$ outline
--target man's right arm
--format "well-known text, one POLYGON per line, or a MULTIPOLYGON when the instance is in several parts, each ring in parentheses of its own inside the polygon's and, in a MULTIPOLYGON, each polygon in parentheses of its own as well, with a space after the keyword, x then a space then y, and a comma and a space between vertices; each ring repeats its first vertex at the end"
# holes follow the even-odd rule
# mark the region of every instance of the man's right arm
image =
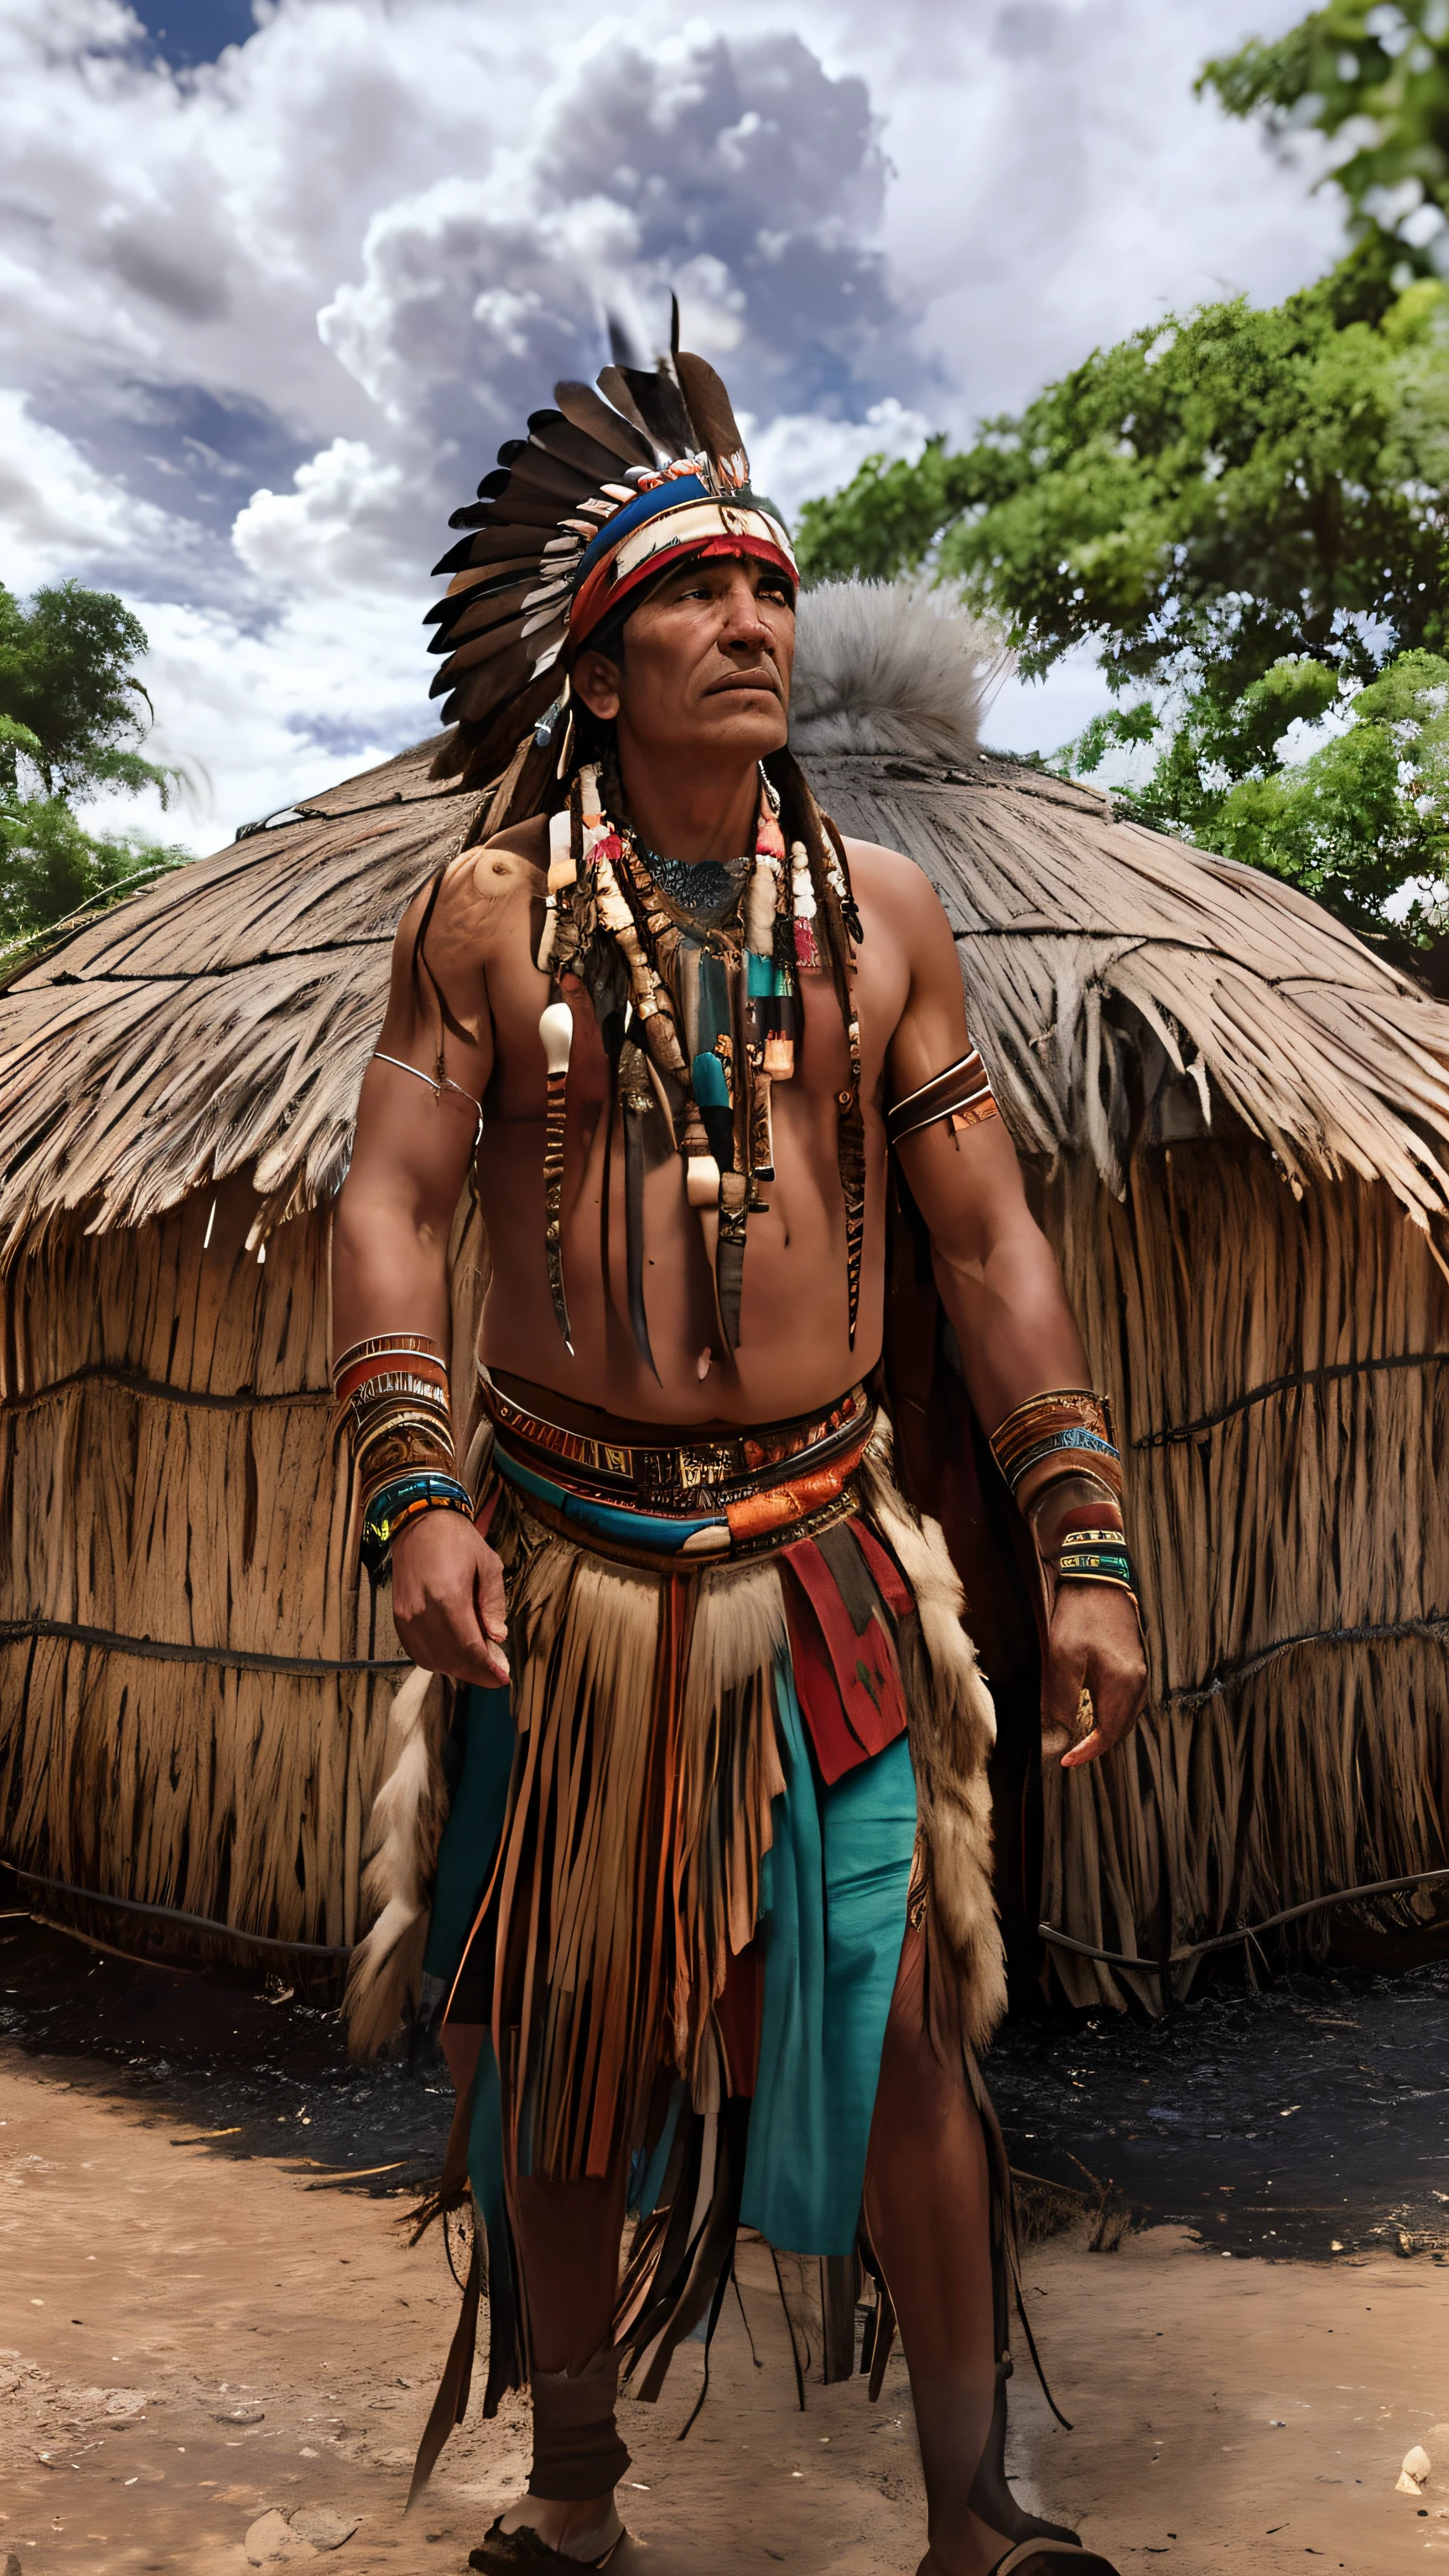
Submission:
MULTIPOLYGON (((441 979, 453 1028, 445 1027, 436 988, 414 951, 427 897, 419 897, 405 914, 395 944, 387 1014, 361 1091, 352 1158, 334 1217, 332 1265, 333 1349, 343 1351, 364 1338, 393 1333, 428 1334, 446 1353, 450 1334, 447 1254, 453 1219, 475 1147, 477 1110, 492 1072, 493 1040, 482 965, 466 966, 456 915, 469 909, 462 885, 452 901, 446 882, 429 927, 426 955, 441 979), (440 1050, 448 1083, 437 1089, 440 1050)), ((429 1509, 397 1531, 392 1548, 394 1621, 403 1645, 419 1666, 484 1686, 506 1684, 504 1588, 498 1560, 463 1515, 429 1509)))

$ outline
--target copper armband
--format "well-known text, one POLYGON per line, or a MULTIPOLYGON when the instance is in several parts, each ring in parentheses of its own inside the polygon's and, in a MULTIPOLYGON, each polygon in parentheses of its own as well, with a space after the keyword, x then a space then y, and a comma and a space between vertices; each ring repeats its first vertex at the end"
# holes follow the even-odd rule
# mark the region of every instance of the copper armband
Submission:
POLYGON ((959 1132, 998 1114, 990 1080, 978 1050, 974 1049, 892 1106, 886 1111, 887 1140, 892 1149, 928 1125, 946 1121, 954 1138, 959 1132))

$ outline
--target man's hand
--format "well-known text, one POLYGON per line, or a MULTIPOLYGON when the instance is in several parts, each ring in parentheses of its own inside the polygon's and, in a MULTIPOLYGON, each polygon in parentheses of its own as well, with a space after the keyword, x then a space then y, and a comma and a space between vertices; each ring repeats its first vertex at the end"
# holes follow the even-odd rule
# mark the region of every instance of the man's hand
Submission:
POLYGON ((1057 1592, 1049 1633, 1043 1684, 1043 1759, 1061 1758, 1061 1768, 1081 1767, 1113 1749, 1127 1735, 1141 1713, 1147 1695, 1148 1677, 1137 1615, 1129 1595, 1111 1586, 1066 1582, 1057 1592), (1083 1738, 1079 1713, 1083 1690, 1090 1691, 1095 1723, 1083 1738))
POLYGON ((506 1635, 506 1610, 502 1566, 498 1557, 463 1514, 449 1510, 428 1510, 402 1528, 392 1545, 394 1623, 404 1648, 420 1668, 485 1688, 507 1687, 510 1676, 503 1645, 506 1635))

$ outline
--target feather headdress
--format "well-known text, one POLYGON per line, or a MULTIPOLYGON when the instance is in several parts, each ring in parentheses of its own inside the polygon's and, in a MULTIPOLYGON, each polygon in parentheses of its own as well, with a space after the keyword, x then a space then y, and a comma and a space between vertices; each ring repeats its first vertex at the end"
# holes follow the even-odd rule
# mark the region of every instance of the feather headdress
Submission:
POLYGON ((653 371, 618 362, 602 369, 596 390, 577 380, 556 386, 555 407, 530 414, 526 436, 506 441, 473 502, 453 513, 450 525, 466 532, 434 569, 451 583, 426 620, 438 630, 429 649, 446 656, 430 694, 444 699, 443 720, 458 727, 435 765, 440 775, 464 773, 479 783, 503 767, 529 731, 549 717, 561 693, 568 657, 622 600, 675 554, 748 553, 773 561, 799 581, 789 537, 776 509, 748 487, 749 464, 725 385, 707 361, 679 347, 676 302, 670 352, 653 371))

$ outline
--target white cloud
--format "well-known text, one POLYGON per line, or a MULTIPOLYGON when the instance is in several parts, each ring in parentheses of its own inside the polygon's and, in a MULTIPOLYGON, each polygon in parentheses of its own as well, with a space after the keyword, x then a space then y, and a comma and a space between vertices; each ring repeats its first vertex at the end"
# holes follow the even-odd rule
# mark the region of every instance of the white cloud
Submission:
POLYGON ((34 417, 25 394, 0 388, 0 527, 3 531, 3 571, 9 587, 23 591, 73 573, 79 565, 110 561, 130 566, 146 558, 174 573, 185 572, 195 533, 160 508, 138 499, 98 471, 67 436, 34 417))
POLYGON ((838 421, 815 415, 779 414, 761 425, 747 413, 740 423, 750 449, 752 479, 757 488, 771 496, 791 520, 806 500, 843 488, 867 457, 878 453, 890 459, 919 457, 933 426, 926 416, 891 397, 870 406, 863 420, 838 421))
POLYGON ((143 671, 159 720, 146 746, 149 757, 190 771, 196 791, 166 813, 154 797, 99 799, 85 809, 89 827, 121 831, 135 826, 203 852, 230 838, 239 823, 316 792, 428 733, 429 719, 418 683, 421 640, 415 607, 390 594, 374 600, 361 588, 344 597, 329 591, 294 601, 262 632, 218 608, 197 609, 164 601, 145 612, 151 646, 143 671))
MULTIPOLYGON (((752 431, 759 480, 788 508, 846 478, 866 453, 913 454, 927 432, 1018 401, 1096 342, 1226 285, 1273 297, 1322 268, 1337 246, 1336 211, 1190 90, 1200 58, 1233 40, 1215 0, 899 0, 890 12, 851 0, 735 0, 727 19, 645 0, 625 18, 570 0, 531 13, 434 0, 278 0, 249 42, 178 78, 153 61, 117 0, 16 0, 0 17, 7 136, 0 269, 0 577, 16 588, 71 572, 122 589, 151 629, 160 754, 204 761, 215 784, 202 839, 429 728, 421 619, 447 517, 558 374, 599 364, 606 306, 652 348, 677 285, 690 337, 723 364, 752 431)), ((1256 14, 1269 35, 1301 13, 1300 0, 1273 0, 1256 14)), ((1088 675, 1075 675, 1070 723, 1042 720, 1044 746, 1075 728, 1088 675)), ((1026 727, 1036 691, 998 713, 1026 727)))
POLYGON ((273 597, 331 591, 391 591, 402 599, 417 591, 417 561, 398 547, 399 521, 408 510, 409 484, 405 463, 380 458, 364 441, 339 439, 297 468, 292 492, 279 494, 265 487, 256 491, 234 521, 231 542, 244 565, 273 597))
POLYGON ((637 256, 640 229, 627 209, 597 194, 560 206, 541 203, 536 171, 514 161, 484 180, 444 179, 422 195, 395 203, 373 219, 363 245, 362 278, 342 286, 317 317, 322 339, 393 422, 449 417, 484 449, 512 431, 557 376, 577 366, 580 346, 597 337, 598 316, 637 256))

